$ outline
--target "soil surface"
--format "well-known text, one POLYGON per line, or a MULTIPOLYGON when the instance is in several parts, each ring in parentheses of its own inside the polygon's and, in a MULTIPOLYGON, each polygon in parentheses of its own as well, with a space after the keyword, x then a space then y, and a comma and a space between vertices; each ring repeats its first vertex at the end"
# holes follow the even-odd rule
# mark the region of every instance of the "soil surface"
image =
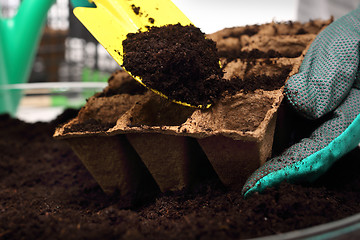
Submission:
MULTIPOLYGON (((360 186, 359 162, 360 150, 355 150, 339 161, 326 175, 310 186, 283 184, 278 189, 270 189, 263 194, 256 194, 248 199, 243 199, 240 192, 228 191, 219 184, 216 179, 179 193, 168 193, 146 202, 140 203, 129 208, 123 205, 122 201, 113 196, 109 197, 104 194, 80 161, 66 143, 52 138, 55 127, 76 115, 76 111, 67 111, 54 122, 29 124, 5 115, 0 116, 0 239, 237 239, 268 235, 299 229, 339 219, 359 212, 360 186)), ((304 125, 310 131, 308 122, 303 121, 304 125)), ((296 116, 297 122, 302 119, 296 116)), ((304 135, 304 130, 298 132, 304 135)))
POLYGON ((246 93, 253 92, 258 89, 261 89, 266 91, 270 91, 274 90, 279 89, 284 85, 287 78, 293 67, 290 65, 286 66, 281 64, 277 64, 276 61, 272 62, 269 60, 266 61, 266 65, 271 66, 272 76, 263 73, 266 71, 264 69, 262 73, 257 74, 249 73, 253 67, 254 63, 251 62, 253 55, 248 58, 248 63, 247 68, 245 71, 245 76, 242 78, 237 77, 233 77, 224 85, 226 90, 230 95, 242 91, 246 93))
POLYGON ((196 106, 201 105, 205 106, 214 100, 219 98, 224 90, 222 77, 223 73, 219 64, 219 57, 217 52, 216 43, 210 39, 206 39, 204 34, 197 28, 193 26, 184 26, 178 25, 169 25, 162 27, 151 27, 148 31, 128 34, 127 39, 123 41, 124 55, 124 60, 123 67, 133 75, 141 77, 144 84, 153 89, 157 90, 166 95, 170 99, 185 102, 196 106))

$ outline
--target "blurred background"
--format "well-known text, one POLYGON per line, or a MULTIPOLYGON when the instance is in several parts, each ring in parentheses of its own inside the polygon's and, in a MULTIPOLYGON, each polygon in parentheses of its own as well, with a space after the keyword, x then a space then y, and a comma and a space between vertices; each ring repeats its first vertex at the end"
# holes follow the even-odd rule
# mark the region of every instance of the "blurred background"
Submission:
MULTIPOLYGON (((101 45, 96 41, 73 15, 69 0, 57 0, 48 12, 47 21, 33 65, 29 83, 54 83, 45 87, 30 87, 24 90, 24 95, 15 116, 27 122, 48 121, 55 117, 66 108, 79 108, 85 103, 86 99, 104 87, 110 74, 120 68, 101 45), (87 88, 77 87, 60 87, 56 83, 97 83, 87 88)), ((303 8, 311 1, 293 0, 254 0, 250 1, 240 0, 223 0, 219 1, 197 0, 172 0, 204 33, 211 33, 229 27, 264 23, 274 21, 294 21, 299 20, 304 21, 317 18, 328 18, 333 14, 324 4, 332 0, 319 0, 315 1, 323 11, 312 11, 313 8, 303 8)), ((3 18, 14 17, 22 0, 0 0, 1 13, 3 18)), ((341 12, 341 7, 335 7, 340 11, 339 16, 347 12, 347 8, 341 12)), ((349 7, 356 6, 358 0, 352 0, 349 7)))

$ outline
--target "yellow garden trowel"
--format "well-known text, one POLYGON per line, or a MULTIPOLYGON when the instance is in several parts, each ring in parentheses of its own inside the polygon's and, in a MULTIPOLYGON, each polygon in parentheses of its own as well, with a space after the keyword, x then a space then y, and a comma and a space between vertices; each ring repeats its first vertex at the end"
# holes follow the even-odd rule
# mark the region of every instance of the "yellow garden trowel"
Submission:
MULTIPOLYGON (((123 65, 123 48, 122 43, 126 38, 128 33, 135 33, 139 31, 146 31, 150 27, 154 26, 159 27, 171 24, 180 24, 184 26, 192 24, 190 20, 173 4, 171 0, 72 0, 74 7, 74 14, 98 41, 121 66, 123 65)), ((140 77, 132 75, 137 81, 159 95, 168 99, 169 98, 157 90, 149 88, 145 85, 140 77)), ((174 102, 186 106, 203 108, 203 105, 196 106, 183 102, 172 100, 174 102)))

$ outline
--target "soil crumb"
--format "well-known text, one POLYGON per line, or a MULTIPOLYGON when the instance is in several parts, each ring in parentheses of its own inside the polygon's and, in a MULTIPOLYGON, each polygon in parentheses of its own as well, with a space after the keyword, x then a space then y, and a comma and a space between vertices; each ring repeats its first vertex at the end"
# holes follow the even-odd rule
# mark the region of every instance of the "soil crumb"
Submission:
POLYGON ((127 35, 127 39, 123 41, 124 53, 124 60, 123 67, 135 76, 141 77, 143 81, 148 87, 158 90, 167 96, 171 100, 176 100, 188 103, 196 106, 199 105, 205 106, 214 102, 214 100, 219 98, 223 92, 223 72, 219 64, 219 58, 215 42, 209 39, 206 39, 204 34, 197 28, 193 26, 183 26, 178 24, 161 27, 150 27, 149 31, 133 33, 127 35))
POLYGON ((135 14, 138 15, 140 14, 140 7, 138 7, 133 4, 131 6, 135 14))

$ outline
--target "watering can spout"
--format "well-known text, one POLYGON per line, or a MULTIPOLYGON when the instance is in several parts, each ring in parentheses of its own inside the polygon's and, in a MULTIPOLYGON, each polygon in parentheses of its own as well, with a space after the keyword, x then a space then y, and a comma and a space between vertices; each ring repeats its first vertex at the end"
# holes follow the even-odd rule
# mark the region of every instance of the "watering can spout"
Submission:
POLYGON ((3 89, 1 87, 7 84, 23 83, 28 80, 35 55, 42 31, 47 15, 49 9, 56 0, 23 0, 20 5, 17 14, 11 18, 0 18, 0 109, 0 113, 9 113, 13 115, 16 113, 17 106, 21 98, 22 94, 19 90, 10 92, 3 89))

